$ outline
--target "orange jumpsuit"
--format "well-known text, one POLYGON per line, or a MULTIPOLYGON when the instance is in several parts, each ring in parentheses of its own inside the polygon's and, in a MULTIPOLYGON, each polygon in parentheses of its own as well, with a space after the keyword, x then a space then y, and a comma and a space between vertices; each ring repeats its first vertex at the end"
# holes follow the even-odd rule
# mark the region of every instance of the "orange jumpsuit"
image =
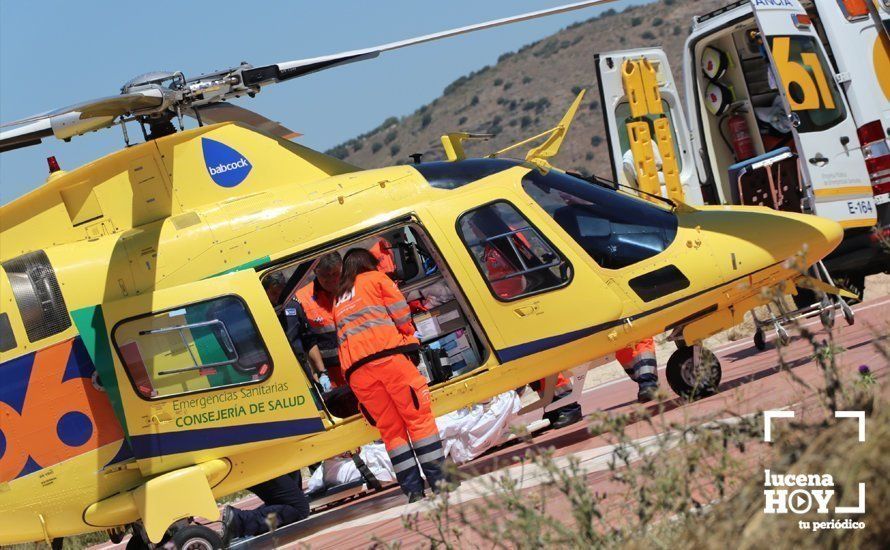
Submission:
POLYGON ((339 387, 345 385, 345 380, 339 362, 336 328, 333 316, 333 297, 313 281, 296 292, 295 298, 302 308, 312 336, 307 348, 317 345, 330 380, 334 387, 339 387))
POLYGON ((368 251, 374 256, 378 263, 377 270, 391 276, 395 273, 396 269, 393 255, 391 251, 391 244, 384 238, 380 237, 368 251))
POLYGON ((437 490, 437 482, 443 479, 442 468, 444 453, 432 409, 427 381, 405 354, 416 351, 419 346, 408 305, 394 282, 380 271, 362 273, 357 276, 352 291, 337 300, 334 311, 339 347, 340 364, 367 420, 379 430, 403 490, 408 494, 423 492, 423 484, 417 465, 418 461, 431 488, 437 490))
MULTIPOLYGON (((495 293, 502 298, 511 298, 519 295, 526 289, 526 279, 523 275, 510 276, 518 272, 521 266, 516 266, 498 249, 490 244, 483 249, 483 261, 487 272, 487 276, 495 293)), ((520 233, 516 233, 509 237, 519 250, 528 250, 530 246, 526 238, 520 233)))

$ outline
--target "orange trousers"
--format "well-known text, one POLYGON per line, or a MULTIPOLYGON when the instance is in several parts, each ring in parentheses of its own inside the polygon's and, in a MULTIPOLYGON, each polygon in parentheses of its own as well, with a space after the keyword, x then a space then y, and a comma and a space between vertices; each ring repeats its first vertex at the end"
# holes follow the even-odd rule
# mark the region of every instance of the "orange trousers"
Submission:
POLYGON ((408 437, 416 443, 435 435, 438 440, 438 431, 431 408, 430 393, 426 379, 405 355, 395 355, 365 364, 356 370, 349 379, 349 384, 369 422, 377 427, 388 451, 392 451, 408 444, 408 437))
POLYGON ((647 357, 651 356, 654 362, 655 347, 654 338, 646 338, 619 350, 615 354, 616 358, 625 370, 633 370, 634 364, 639 357, 647 357))

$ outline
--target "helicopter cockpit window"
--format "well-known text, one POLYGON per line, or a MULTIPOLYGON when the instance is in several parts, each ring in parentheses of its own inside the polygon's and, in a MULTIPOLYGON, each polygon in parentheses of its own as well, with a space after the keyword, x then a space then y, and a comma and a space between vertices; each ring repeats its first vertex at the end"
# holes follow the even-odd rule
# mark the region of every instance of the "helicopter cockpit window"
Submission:
POLYGON ((431 186, 442 189, 455 189, 474 182, 480 179, 522 164, 521 161, 509 159, 492 159, 474 158, 454 162, 442 161, 422 163, 411 166, 419 171, 431 186))
POLYGON ((158 313, 149 314, 124 321, 113 329, 113 339, 120 358, 138 394, 147 400, 198 392, 262 381, 271 374, 272 362, 255 324, 242 300, 234 296, 225 296, 158 313))
POLYGON ((522 184, 525 191, 603 268, 619 269, 654 256, 665 250, 676 237, 678 223, 676 215, 646 202, 612 190, 604 188, 552 169, 545 175, 534 169, 523 178, 522 184))
POLYGON ((479 269, 495 296, 504 301, 511 300, 564 286, 571 279, 571 266, 512 205, 505 202, 497 202, 470 211, 462 215, 458 222, 461 237, 471 253, 479 269))

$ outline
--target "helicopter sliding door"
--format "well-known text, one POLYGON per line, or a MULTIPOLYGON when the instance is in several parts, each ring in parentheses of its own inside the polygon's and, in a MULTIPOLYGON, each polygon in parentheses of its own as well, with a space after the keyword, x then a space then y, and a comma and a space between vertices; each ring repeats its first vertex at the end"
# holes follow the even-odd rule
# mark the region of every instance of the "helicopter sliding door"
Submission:
POLYGON ((311 395, 307 379, 295 357, 255 271, 245 270, 103 305, 130 444, 143 473, 154 473, 227 455, 271 440, 302 435, 325 430, 320 413, 311 395))
MULTIPOLYGON (((529 205, 530 200, 514 192, 512 182, 518 182, 528 168, 517 167, 497 176, 512 183, 508 188, 493 184, 456 196, 453 200, 437 202, 434 216, 438 223, 438 230, 429 224, 433 239, 438 243, 449 243, 442 251, 468 295, 494 347, 494 353, 500 363, 512 363, 520 368, 514 376, 527 378, 529 373, 539 378, 582 363, 596 357, 596 350, 589 342, 570 350, 562 346, 601 331, 600 327, 618 319, 622 310, 621 300, 574 249, 550 229, 551 222, 529 205)), ((517 386, 531 380, 516 378, 517 386)))

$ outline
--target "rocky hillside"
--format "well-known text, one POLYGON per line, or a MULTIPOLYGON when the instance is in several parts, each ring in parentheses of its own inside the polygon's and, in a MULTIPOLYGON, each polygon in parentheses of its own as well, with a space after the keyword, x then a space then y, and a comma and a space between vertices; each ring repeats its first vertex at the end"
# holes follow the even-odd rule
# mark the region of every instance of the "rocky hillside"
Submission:
POLYGON ((441 97, 406 116, 389 118, 375 129, 331 149, 328 153, 365 168, 408 163, 410 153, 424 153, 424 161, 444 158, 440 140, 442 134, 457 130, 495 134, 491 141, 467 145, 468 155, 479 155, 502 148, 556 125, 581 87, 589 91, 556 161, 561 168, 605 175, 610 173, 594 60, 596 52, 658 45, 667 50, 676 78, 682 69, 682 49, 694 15, 702 14, 727 4, 730 0, 661 0, 652 4, 628 8, 622 12, 608 11, 597 17, 570 26, 546 38, 500 56, 497 63, 458 79, 445 88, 441 97))

